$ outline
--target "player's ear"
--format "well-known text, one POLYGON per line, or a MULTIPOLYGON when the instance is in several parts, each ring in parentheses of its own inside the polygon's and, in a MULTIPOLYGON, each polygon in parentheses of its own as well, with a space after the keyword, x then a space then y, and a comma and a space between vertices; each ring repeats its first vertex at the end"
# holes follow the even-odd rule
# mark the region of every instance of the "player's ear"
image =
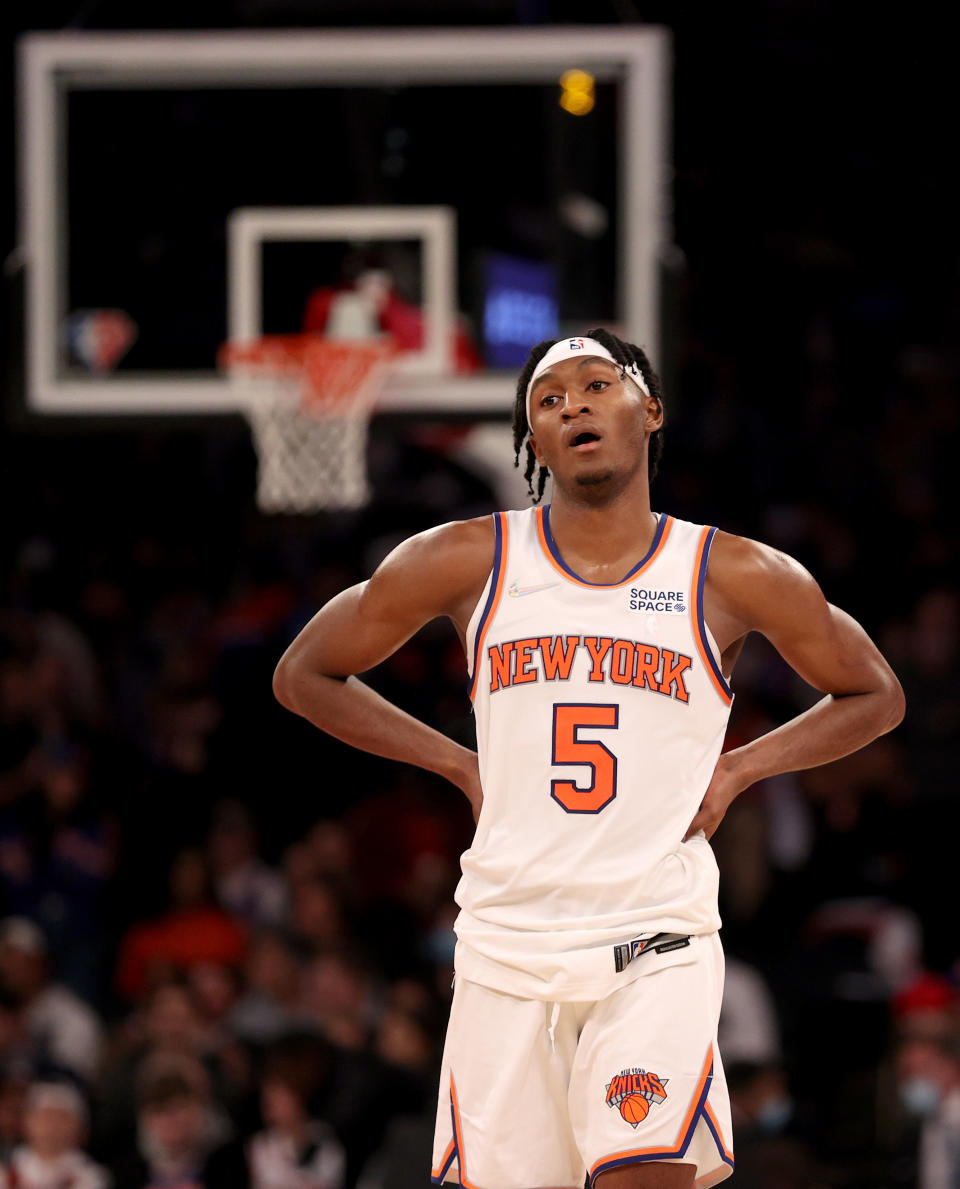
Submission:
POLYGON ((664 410, 661 402, 656 396, 648 395, 644 397, 644 426, 647 432, 652 433, 662 428, 664 421, 664 410))
POLYGON ((546 466, 546 461, 540 449, 535 437, 531 434, 528 439, 529 444, 539 465, 546 466))

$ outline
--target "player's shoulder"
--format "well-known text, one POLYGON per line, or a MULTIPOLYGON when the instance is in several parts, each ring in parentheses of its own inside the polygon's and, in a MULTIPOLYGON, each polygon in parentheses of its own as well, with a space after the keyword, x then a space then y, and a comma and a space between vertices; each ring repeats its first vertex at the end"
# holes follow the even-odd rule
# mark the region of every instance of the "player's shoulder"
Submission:
POLYGON ((717 528, 710 552, 710 568, 717 577, 725 576, 734 579, 775 579, 779 577, 794 577, 808 573, 800 563, 780 549, 755 539, 730 533, 717 528))
POLYGON ((420 554, 422 559, 438 564, 487 564, 491 564, 495 545, 495 516, 489 515, 470 519, 445 522, 415 535, 406 542, 411 551, 420 554))
POLYGON ((715 593, 720 596, 731 610, 745 613, 751 621, 759 612, 772 610, 780 600, 794 600, 805 595, 822 599, 817 583, 801 563, 780 549, 755 539, 726 532, 718 529, 712 542, 707 573, 707 582, 715 593))
POLYGON ((495 545, 495 523, 493 515, 464 520, 445 522, 407 538, 390 553, 379 566, 370 583, 374 590, 383 587, 411 586, 422 593, 428 587, 441 601, 482 587, 493 565, 495 545))

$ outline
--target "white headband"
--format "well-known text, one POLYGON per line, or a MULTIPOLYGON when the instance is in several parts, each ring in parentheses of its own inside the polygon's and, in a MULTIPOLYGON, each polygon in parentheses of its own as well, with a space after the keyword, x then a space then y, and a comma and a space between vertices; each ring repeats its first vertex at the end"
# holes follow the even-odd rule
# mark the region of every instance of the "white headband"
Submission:
POLYGON ((648 387, 637 365, 624 366, 617 361, 608 349, 595 339, 589 338, 570 338, 561 340, 548 350, 535 369, 526 391, 525 403, 528 428, 532 429, 530 397, 534 386, 540 377, 555 364, 579 355, 600 357, 612 363, 629 377, 645 395, 650 395, 648 387))

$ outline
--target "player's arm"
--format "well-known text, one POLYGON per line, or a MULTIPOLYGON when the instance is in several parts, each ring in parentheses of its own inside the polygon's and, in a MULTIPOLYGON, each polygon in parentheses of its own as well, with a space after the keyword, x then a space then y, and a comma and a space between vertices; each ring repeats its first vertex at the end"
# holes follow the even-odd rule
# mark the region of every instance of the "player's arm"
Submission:
POLYGON ((322 608, 292 642, 277 666, 272 687, 282 705, 348 744, 390 759, 412 763, 446 777, 465 792, 477 814, 481 798, 476 755, 392 704, 355 678, 388 658, 427 622, 444 614, 453 620, 462 637, 493 564, 494 530, 491 518, 447 524, 409 539, 392 552, 369 579, 339 594, 322 608))
POLYGON ((687 830, 687 837, 701 829, 710 837, 734 798, 753 783, 775 774, 814 767, 847 755, 894 728, 904 717, 904 696, 898 680, 862 627, 849 615, 828 603, 814 578, 795 561, 771 547, 718 532, 710 557, 706 593, 708 621, 714 619, 720 649, 735 645, 749 630, 762 633, 800 677, 826 695, 808 710, 752 742, 722 755, 700 810, 687 830))

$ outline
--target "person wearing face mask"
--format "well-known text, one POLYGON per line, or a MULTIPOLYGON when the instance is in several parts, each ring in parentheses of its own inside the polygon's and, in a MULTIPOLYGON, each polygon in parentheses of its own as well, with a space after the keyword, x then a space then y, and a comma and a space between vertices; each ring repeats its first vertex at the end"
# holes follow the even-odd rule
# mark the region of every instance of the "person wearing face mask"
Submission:
POLYGON ((916 1189, 955 1189, 960 1183, 960 1036, 949 1035, 935 1038, 923 1037, 907 1038, 900 1042, 896 1063, 899 1097, 904 1110, 920 1122, 916 1189))
POLYGON ((755 1136, 773 1136, 782 1133, 793 1116, 793 1104, 783 1071, 776 1065, 741 1062, 731 1066, 728 1077, 731 1093, 732 1112, 740 1134, 755 1136))
POLYGON ((794 1119, 794 1104, 783 1068, 774 1063, 740 1061, 732 1064, 726 1073, 731 1095, 731 1110, 738 1141, 736 1189, 820 1189, 829 1183, 817 1165, 809 1145, 798 1135, 794 1119))

